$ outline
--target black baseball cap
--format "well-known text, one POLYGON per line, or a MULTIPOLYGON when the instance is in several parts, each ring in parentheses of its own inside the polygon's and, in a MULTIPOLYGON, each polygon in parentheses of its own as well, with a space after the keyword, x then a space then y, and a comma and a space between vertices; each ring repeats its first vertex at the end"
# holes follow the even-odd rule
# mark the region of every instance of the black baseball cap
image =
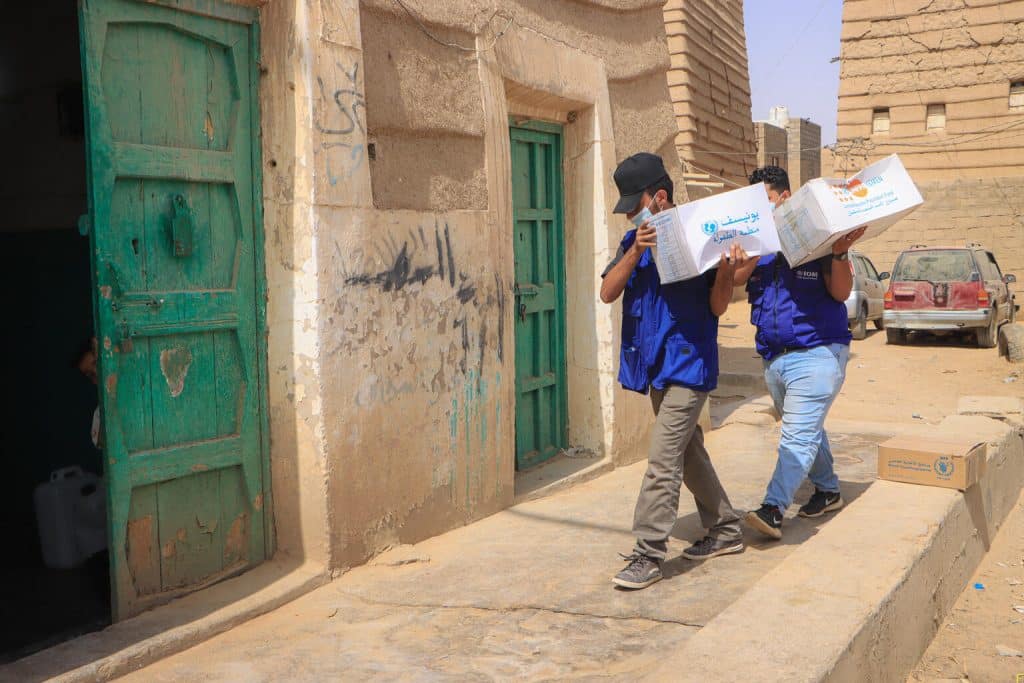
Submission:
POLYGON ((620 197, 614 209, 614 213, 630 213, 636 210, 644 191, 668 176, 661 157, 650 153, 639 153, 631 156, 620 163, 614 172, 613 177, 619 191, 620 197))

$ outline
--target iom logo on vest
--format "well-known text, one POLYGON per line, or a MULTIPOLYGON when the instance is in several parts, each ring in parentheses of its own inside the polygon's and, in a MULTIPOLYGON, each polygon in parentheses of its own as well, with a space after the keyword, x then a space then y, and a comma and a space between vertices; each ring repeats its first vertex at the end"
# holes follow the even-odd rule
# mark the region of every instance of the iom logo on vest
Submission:
POLYGON ((933 466, 934 470, 939 477, 943 479, 949 479, 954 472, 955 468, 953 461, 947 456, 941 456, 936 459, 933 466))

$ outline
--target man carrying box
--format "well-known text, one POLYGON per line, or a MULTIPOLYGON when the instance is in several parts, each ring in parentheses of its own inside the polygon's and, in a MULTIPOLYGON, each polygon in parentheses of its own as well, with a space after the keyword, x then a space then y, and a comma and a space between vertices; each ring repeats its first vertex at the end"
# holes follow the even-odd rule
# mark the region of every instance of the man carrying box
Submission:
POLYGON ((688 280, 662 285, 650 248, 656 246, 655 229, 646 222, 654 213, 673 208, 673 185, 660 157, 642 152, 622 161, 613 175, 621 195, 614 213, 625 213, 635 227, 624 236, 615 258, 604 271, 600 295, 603 302, 611 304, 624 293, 619 379, 624 388, 646 394, 649 389, 656 420, 651 438, 649 461, 635 509, 633 529, 637 542, 626 567, 612 579, 620 588, 642 589, 662 579, 661 564, 666 558, 668 537, 676 521, 681 484, 685 483, 695 498, 706 536, 682 553, 688 559, 701 560, 744 550, 740 521, 720 483, 704 445, 698 419, 709 394, 718 384, 718 318, 726 311, 732 295, 734 271, 748 259, 745 252, 734 244, 730 260, 723 254, 718 268, 688 280))
MULTIPOLYGON (((801 517, 816 517, 839 509, 844 505, 824 424, 828 410, 843 385, 851 340, 845 304, 854 283, 847 252, 865 231, 859 229, 835 241, 828 256, 791 269, 782 253, 755 259, 736 269, 735 284, 746 284, 751 310, 751 322, 756 326, 755 347, 764 360, 766 383, 782 422, 777 464, 760 509, 747 514, 745 521, 752 528, 772 538, 781 540, 783 515, 806 477, 816 486, 814 495, 798 512, 801 517)), ((771 201, 778 206, 791 196, 788 175, 781 167, 769 166, 753 171, 749 184, 765 183, 771 201)))

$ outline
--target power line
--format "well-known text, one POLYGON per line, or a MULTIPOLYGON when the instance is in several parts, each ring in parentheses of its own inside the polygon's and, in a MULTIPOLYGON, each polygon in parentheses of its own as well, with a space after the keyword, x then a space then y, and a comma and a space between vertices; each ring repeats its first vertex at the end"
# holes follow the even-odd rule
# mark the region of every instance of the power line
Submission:
MULTIPOLYGON (((930 147, 935 147, 939 148, 976 141, 1024 125, 1024 118, 1013 122, 995 124, 972 131, 966 131, 954 134, 942 140, 928 141, 904 141, 894 140, 890 141, 880 140, 864 137, 857 137, 838 140, 834 144, 817 147, 810 147, 793 150, 785 149, 785 153, 793 153, 819 150, 827 148, 835 152, 837 147, 856 145, 868 146, 872 148, 879 146, 930 147), (970 136, 978 136, 971 140, 960 140, 970 136)), ((702 153, 723 156, 755 157, 761 152, 739 152, 731 150, 699 148, 696 144, 691 144, 693 153, 702 153)))
POLYGON ((818 17, 825 6, 828 0, 822 0, 814 14, 804 27, 797 33, 794 39, 784 52, 777 62, 767 74, 763 77, 765 81, 772 76, 782 64, 799 41, 803 39, 807 31, 818 17))
POLYGON ((429 30, 417 14, 413 12, 403 0, 394 0, 416 23, 422 33, 435 42, 443 46, 471 53, 482 53, 494 49, 498 40, 510 29, 515 20, 514 16, 502 10, 496 10, 484 25, 485 28, 499 15, 507 17, 508 21, 503 29, 497 33, 489 45, 484 48, 468 47, 441 39, 429 30))
POLYGON ((738 188, 747 186, 735 182, 726 178, 724 178, 698 166, 690 161, 684 160, 684 163, 701 172, 711 177, 738 188))

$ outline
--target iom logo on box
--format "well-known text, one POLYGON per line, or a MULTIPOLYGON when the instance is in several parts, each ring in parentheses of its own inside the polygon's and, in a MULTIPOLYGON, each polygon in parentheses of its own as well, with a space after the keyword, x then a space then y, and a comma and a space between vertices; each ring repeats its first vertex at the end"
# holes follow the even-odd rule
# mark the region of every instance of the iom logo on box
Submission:
POLYGON ((951 477, 955 469, 953 461, 948 456, 942 456, 937 458, 934 464, 934 470, 940 478, 947 479, 951 477))

